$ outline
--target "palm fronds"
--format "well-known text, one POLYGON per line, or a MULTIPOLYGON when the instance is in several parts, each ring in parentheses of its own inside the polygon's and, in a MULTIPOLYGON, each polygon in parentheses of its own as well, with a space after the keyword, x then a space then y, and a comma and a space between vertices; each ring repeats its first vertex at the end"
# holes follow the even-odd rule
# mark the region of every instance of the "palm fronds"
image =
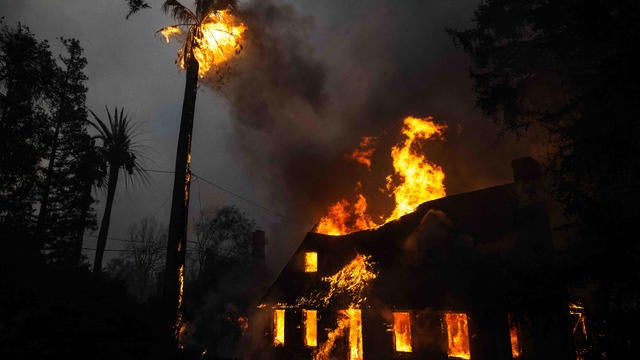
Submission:
POLYGON ((139 133, 138 123, 133 123, 125 113, 123 108, 115 107, 113 114, 106 108, 108 122, 103 120, 91 110, 89 110, 95 121, 89 123, 99 132, 94 138, 101 140, 102 144, 100 150, 102 157, 108 162, 110 167, 114 167, 124 170, 129 180, 137 179, 143 183, 148 183, 148 176, 143 167, 141 160, 144 156, 144 151, 141 151, 144 145, 138 141, 139 133))

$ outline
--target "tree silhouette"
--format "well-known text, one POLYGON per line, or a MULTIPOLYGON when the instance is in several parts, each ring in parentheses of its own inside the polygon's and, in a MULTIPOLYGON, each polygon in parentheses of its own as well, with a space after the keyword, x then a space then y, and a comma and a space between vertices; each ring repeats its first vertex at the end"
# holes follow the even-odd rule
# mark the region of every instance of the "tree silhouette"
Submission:
POLYGON ((222 0, 197 0, 195 12, 191 10, 176 0, 166 0, 163 4, 163 11, 170 14, 178 22, 177 26, 187 27, 187 36, 180 51, 186 71, 186 80, 176 155, 175 172, 167 249, 165 280, 163 290, 163 311, 165 319, 165 325, 171 337, 173 349, 179 348, 177 344, 182 314, 181 306, 186 254, 186 245, 190 180, 191 176, 189 168, 193 125, 199 70, 199 65, 194 52, 199 48, 198 40, 202 35, 202 26, 212 14, 224 9, 233 9, 234 1, 222 0))
POLYGON ((140 144, 136 143, 136 136, 135 129, 128 116, 124 114, 124 107, 119 110, 115 107, 113 115, 106 108, 108 122, 103 121, 94 112, 90 111, 95 121, 91 123, 98 132, 97 139, 101 140, 100 153, 104 160, 108 164, 107 197, 98 237, 93 272, 101 271, 103 256, 108 234, 111 212, 120 171, 121 171, 132 180, 135 174, 141 181, 146 182, 147 176, 140 163, 140 144))

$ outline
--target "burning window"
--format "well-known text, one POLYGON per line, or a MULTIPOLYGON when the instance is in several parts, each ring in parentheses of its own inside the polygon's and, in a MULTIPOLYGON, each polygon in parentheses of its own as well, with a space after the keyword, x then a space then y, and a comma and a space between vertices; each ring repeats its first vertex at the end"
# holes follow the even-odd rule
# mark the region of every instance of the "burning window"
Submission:
POLYGON ((348 318, 348 333, 349 355, 349 360, 363 360, 363 344, 362 331, 361 310, 352 308, 340 312, 348 318))
POLYGON ((305 272, 317 272, 317 252, 306 252, 305 255, 305 266, 304 268, 305 272))
POLYGON ((464 359, 471 359, 468 332, 468 326, 467 315, 464 313, 457 313, 447 312, 445 315, 445 320, 447 333, 448 347, 448 356, 450 357, 464 359))
POLYGON ((304 332, 304 340, 305 346, 313 347, 317 346, 317 310, 303 310, 304 332))
POLYGON ((274 346, 283 346, 285 339, 285 309, 275 309, 273 315, 273 328, 274 342, 274 346))
POLYGON ((519 342, 519 331, 516 323, 511 314, 509 312, 508 317, 509 327, 511 347, 512 354, 512 358, 515 359, 519 358, 521 354, 521 350, 519 342))
POLYGON ((395 351, 400 352, 412 352, 411 339, 411 331, 410 316, 409 312, 393 312, 393 323, 394 339, 395 351))

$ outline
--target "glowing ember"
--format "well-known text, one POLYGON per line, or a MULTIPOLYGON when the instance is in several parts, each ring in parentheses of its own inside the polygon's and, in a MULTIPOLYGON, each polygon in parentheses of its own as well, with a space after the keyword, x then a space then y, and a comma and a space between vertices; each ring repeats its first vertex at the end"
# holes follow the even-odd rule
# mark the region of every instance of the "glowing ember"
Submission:
MULTIPOLYGON (((328 208, 328 215, 321 218, 314 232, 331 235, 340 235, 367 229, 374 229, 386 223, 394 220, 413 211, 422 203, 446 196, 444 181, 445 176, 441 167, 428 161, 423 155, 414 151, 421 141, 433 138, 441 138, 446 126, 436 124, 431 117, 424 118, 406 117, 404 121, 404 126, 402 130, 405 140, 391 149, 391 156, 393 160, 394 174, 388 175, 386 179, 386 191, 389 196, 393 196, 395 201, 395 207, 389 216, 380 223, 375 223, 367 213, 367 201, 364 195, 358 194, 357 199, 353 204, 344 198, 328 208)), ((370 156, 373 152, 372 140, 363 141, 369 152, 362 152, 363 145, 352 154, 352 158, 369 166, 370 156)))
MULTIPOLYGON (((241 51, 242 47, 241 41, 243 33, 247 30, 246 26, 237 20, 228 9, 215 11, 207 15, 199 23, 181 24, 181 26, 189 26, 189 32, 190 36, 178 52, 177 63, 184 69, 187 57, 192 56, 198 61, 199 67, 199 76, 203 77, 208 73, 211 68, 222 64, 241 51)), ((181 33, 179 26, 169 26, 160 30, 166 41, 169 41, 170 36, 181 33)))
POLYGON ((183 320, 183 303, 184 281, 184 263, 179 267, 178 271, 179 289, 176 322, 174 325, 174 334, 178 342, 178 347, 183 349, 184 345, 184 336, 186 332, 187 324, 183 320))
POLYGON ((283 346, 285 339, 285 309, 275 309, 273 315, 273 326, 274 342, 274 346, 283 346))
POLYGON ((393 312, 393 324, 394 338, 395 350, 399 352, 412 352, 411 337, 410 314, 407 312, 393 312))
POLYGON ((304 271, 307 272, 317 272, 317 252, 306 252, 305 255, 305 266, 304 271))
POLYGON ((313 347, 317 346, 317 310, 303 310, 304 334, 304 340, 305 346, 313 347))
POLYGON ((448 356, 467 360, 471 358, 468 333, 467 315, 463 313, 449 313, 445 313, 445 319, 447 332, 448 346, 448 356))
POLYGON ((515 359, 520 357, 520 348, 518 338, 518 329, 515 322, 511 317, 511 314, 508 314, 509 327, 510 333, 510 340, 511 344, 512 358, 515 359))

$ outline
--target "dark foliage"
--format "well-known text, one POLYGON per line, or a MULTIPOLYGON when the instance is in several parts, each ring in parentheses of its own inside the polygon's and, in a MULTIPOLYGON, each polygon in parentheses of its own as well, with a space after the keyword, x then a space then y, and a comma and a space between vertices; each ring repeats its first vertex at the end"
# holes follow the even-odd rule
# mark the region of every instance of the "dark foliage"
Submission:
POLYGON ((91 211, 92 197, 90 191, 97 175, 96 170, 87 168, 88 160, 96 158, 92 141, 86 131, 86 114, 85 103, 86 93, 84 68, 86 64, 79 42, 74 39, 59 39, 67 52, 57 59, 51 53, 47 41, 38 41, 26 26, 19 24, 14 28, 2 24, 0 31, 0 226, 3 237, 1 246, 10 248, 2 252, 12 261, 47 261, 77 266, 80 261, 81 240, 84 229, 95 224, 95 214, 91 211))
POLYGON ((134 14, 143 9, 150 8, 152 7, 149 4, 142 0, 127 0, 127 3, 129 10, 125 18, 128 19, 134 14))
POLYGON ((34 276, 2 280, 3 295, 0 301, 0 328, 3 334, 0 338, 0 351, 6 359, 51 359, 55 358, 76 359, 139 359, 148 358, 153 334, 153 315, 157 308, 151 304, 138 304, 128 296, 124 284, 108 279, 100 274, 90 273, 88 269, 80 270, 50 265, 34 276))
POLYGON ((629 241, 629 232, 640 217, 638 177, 640 173, 640 91, 640 57, 635 49, 640 42, 640 2, 629 0, 616 1, 602 0, 523 1, 483 0, 473 16, 473 28, 466 30, 448 30, 455 42, 471 56, 470 74, 475 83, 478 107, 505 131, 523 135, 532 127, 541 127, 549 134, 546 168, 550 182, 550 191, 563 206, 572 223, 574 237, 565 262, 569 282, 582 289, 582 300, 588 302, 597 348, 592 356, 605 352, 612 358, 626 358, 638 345, 639 339, 630 330, 640 310, 640 299, 636 290, 640 284, 640 275, 636 265, 640 260, 640 247, 629 241))

